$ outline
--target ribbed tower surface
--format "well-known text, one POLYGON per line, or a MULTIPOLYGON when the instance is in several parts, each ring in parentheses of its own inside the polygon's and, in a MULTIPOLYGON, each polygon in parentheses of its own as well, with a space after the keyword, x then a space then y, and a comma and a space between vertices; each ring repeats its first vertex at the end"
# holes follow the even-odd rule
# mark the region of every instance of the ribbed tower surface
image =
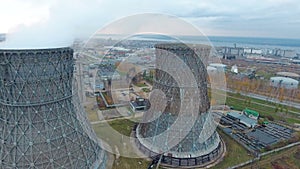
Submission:
POLYGON ((136 130, 137 143, 140 150, 149 156, 156 158, 162 154, 161 162, 163 165, 177 167, 186 167, 205 166, 215 162, 222 154, 223 145, 217 133, 214 129, 215 124, 210 113, 208 113, 210 106, 209 98, 207 92, 207 74, 206 67, 203 62, 206 62, 211 50, 210 46, 200 45, 189 47, 184 44, 160 44, 155 46, 156 50, 156 68, 153 90, 158 90, 164 93, 165 97, 155 96, 151 102, 151 107, 149 111, 144 114, 143 123, 139 124, 136 130), (180 59, 184 65, 172 63, 175 57, 180 59), (190 108, 190 103, 197 103, 196 109, 190 108), (195 84, 189 80, 189 76, 193 76, 195 84), (170 66, 171 67, 163 71, 162 68, 170 66), (166 107, 161 111, 158 109, 162 107, 166 107), (195 95, 195 90, 200 91, 195 95), (187 94, 184 97, 182 93, 187 94), (190 74, 186 73, 190 70, 190 74), (165 103, 165 106, 161 105, 165 103))
POLYGON ((0 50, 0 152, 0 168, 6 169, 11 168, 23 169, 33 168, 48 169, 67 168, 65 169, 105 168, 106 156, 88 122, 85 113, 78 100, 78 94, 75 87, 73 74, 74 68, 73 50, 70 48, 52 48, 54 49, 14 50, 0 50))

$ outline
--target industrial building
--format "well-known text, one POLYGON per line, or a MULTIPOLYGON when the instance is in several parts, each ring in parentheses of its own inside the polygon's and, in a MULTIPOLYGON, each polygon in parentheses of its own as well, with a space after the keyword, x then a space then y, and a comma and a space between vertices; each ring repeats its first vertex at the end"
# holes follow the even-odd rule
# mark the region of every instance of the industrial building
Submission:
POLYGON ((155 78, 153 88, 163 91, 166 97, 156 96, 155 104, 151 104, 151 108, 145 114, 143 118, 144 123, 140 123, 135 130, 137 139, 136 144, 143 153, 153 158, 161 157, 161 165, 169 167, 182 167, 186 168, 205 167, 214 163, 224 154, 224 144, 221 140, 218 134, 214 129, 214 124, 212 115, 208 112, 210 105, 207 92, 207 73, 206 68, 201 59, 208 56, 211 48, 209 46, 199 45, 191 49, 184 44, 171 44, 159 44, 155 46, 156 50, 156 63, 157 69, 155 72, 155 78), (184 80, 187 76, 184 71, 177 71, 187 64, 189 70, 192 70, 193 75, 196 79, 196 84, 192 85, 189 80, 184 80), (174 61, 174 54, 181 59, 185 63, 183 65, 179 64, 175 67, 170 62, 174 61), (173 76, 160 69, 163 66, 172 72, 173 76), (177 76, 183 84, 178 84, 175 80, 177 76), (163 106, 166 103, 166 107, 162 113, 159 108, 163 106), (199 104, 196 110, 192 108, 195 104, 199 104), (192 95, 198 90, 202 91, 196 95, 192 95), (193 104, 196 99, 198 103, 193 104), (199 55, 198 57, 195 53, 199 55), (184 91, 187 93, 182 93, 184 91))
POLYGON ((300 64, 300 60, 298 59, 293 59, 292 62, 294 64, 300 64))
POLYGON ((274 87, 276 87, 288 89, 297 89, 299 84, 299 81, 296 80, 291 78, 285 77, 271 77, 270 80, 270 85, 274 87))
POLYGON ((114 66, 115 65, 107 64, 103 64, 98 66, 98 70, 97 73, 100 78, 100 79, 105 80, 109 79, 113 79, 115 80, 120 79, 120 75, 116 70, 114 66))
POLYGON ((104 169, 106 166, 106 156, 100 145, 96 135, 90 126, 83 108, 80 103, 74 77, 74 65, 73 50, 70 48, 52 48, 48 49, 0 50, 0 152, 0 168, 7 169, 11 168, 22 169, 34 168, 39 169, 78 168, 97 168, 104 169))
POLYGON ((286 127, 270 122, 262 126, 255 124, 254 120, 249 118, 241 113, 231 112, 226 115, 221 117, 220 124, 225 127, 222 127, 224 132, 248 149, 251 152, 256 152, 262 149, 275 144, 281 141, 290 139, 293 135, 294 131, 286 127), (250 129, 252 125, 255 128, 250 129))
POLYGON ((217 69, 218 71, 223 72, 227 70, 227 65, 219 63, 210 63, 209 66, 217 69))
POLYGON ((134 111, 147 110, 150 106, 149 100, 143 98, 137 97, 136 100, 130 102, 130 106, 132 110, 132 111, 136 112, 134 111))
POLYGON ((288 58, 292 58, 296 56, 297 56, 297 54, 295 50, 290 50, 278 49, 274 49, 272 53, 272 54, 276 56, 288 58))
POLYGON ((250 118, 244 114, 242 114, 234 112, 229 112, 228 111, 227 116, 230 118, 234 120, 238 120, 241 124, 243 124, 248 127, 250 128, 254 128, 257 124, 257 120, 255 120, 251 118, 250 118))
POLYGON ((259 113, 257 111, 251 110, 247 108, 243 110, 243 114, 252 119, 257 120, 258 120, 259 116, 259 113))
POLYGON ((220 54, 222 55, 223 59, 234 59, 242 57, 244 53, 244 49, 240 47, 236 47, 237 46, 233 47, 222 47, 219 51, 220 54))

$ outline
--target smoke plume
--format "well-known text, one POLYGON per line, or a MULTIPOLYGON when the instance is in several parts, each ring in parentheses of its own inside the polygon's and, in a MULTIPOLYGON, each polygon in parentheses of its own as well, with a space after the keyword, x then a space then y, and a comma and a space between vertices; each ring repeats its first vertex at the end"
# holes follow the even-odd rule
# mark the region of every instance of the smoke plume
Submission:
MULTIPOLYGON (((14 48, 18 49, 23 48, 41 48, 62 47, 71 45, 75 38, 87 38, 91 35, 105 23, 109 17, 101 17, 104 13, 104 11, 101 11, 101 1, 94 0, 88 1, 73 0, 69 0, 59 1, 53 0, 53 2, 49 4, 48 11, 49 14, 48 17, 34 24, 30 25, 19 25, 13 28, 7 33, 6 37, 6 41, 0 43, 0 48, 14 48)), ((32 3, 39 3, 35 0, 32 0, 32 3)))

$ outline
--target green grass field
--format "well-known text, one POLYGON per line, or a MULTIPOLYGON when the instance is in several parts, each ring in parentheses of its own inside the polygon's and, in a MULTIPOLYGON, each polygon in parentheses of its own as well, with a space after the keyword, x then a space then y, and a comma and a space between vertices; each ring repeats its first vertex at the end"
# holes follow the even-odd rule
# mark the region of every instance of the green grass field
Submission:
POLYGON ((254 98, 241 95, 242 94, 234 93, 229 93, 228 91, 227 96, 235 97, 241 99, 248 100, 246 99, 251 99, 251 102, 260 103, 260 104, 264 104, 275 107, 278 106, 283 109, 284 112, 286 108, 287 109, 289 110, 287 111, 291 111, 300 112, 300 110, 296 108, 290 106, 286 106, 279 104, 264 100, 254 98))
POLYGON ((135 124, 135 122, 127 119, 123 119, 119 120, 115 120, 108 122, 111 127, 112 127, 120 133, 127 136, 130 136, 131 133, 135 124))
MULTIPOLYGON (((285 120, 288 124, 300 123, 300 121, 299 116, 296 115, 291 113, 281 114, 283 113, 276 112, 276 108, 274 108, 266 106, 259 105, 258 103, 260 103, 268 105, 275 106, 274 104, 269 102, 251 98, 251 101, 249 102, 251 103, 240 100, 241 99, 245 99, 245 96, 240 96, 236 95, 238 96, 233 96, 236 98, 231 97, 227 97, 226 104, 230 106, 233 106, 235 110, 240 110, 240 111, 246 108, 248 108, 259 112, 261 116, 271 116, 276 120, 285 120)), ((285 110, 283 107, 283 111, 285 112, 285 110)), ((300 112, 299 110, 296 111, 300 112)), ((279 110, 280 112, 280 107, 279 110)))
POLYGON ((229 136, 224 133, 223 131, 219 130, 218 131, 218 132, 221 137, 224 141, 226 145, 226 150, 227 150, 224 158, 223 161, 216 165, 217 166, 211 167, 214 169, 225 169, 229 167, 246 161, 251 159, 253 157, 250 155, 248 155, 248 153, 246 149, 239 144, 229 136))
POLYGON ((115 160, 113 164, 112 169, 147 169, 150 164, 150 161, 145 160, 147 159, 132 158, 120 157, 119 159, 115 160))
POLYGON ((150 89, 146 88, 143 88, 142 91, 148 93, 150 92, 150 89))
POLYGON ((116 148, 117 148, 121 155, 122 154, 128 156, 126 157, 120 156, 119 158, 115 160, 113 164, 112 169, 138 169, 138 168, 142 169, 147 168, 150 163, 150 161, 146 159, 136 158, 127 158, 131 156, 136 157, 138 157, 135 152, 132 143, 128 140, 127 140, 126 136, 130 136, 132 130, 135 124, 136 123, 132 121, 127 119, 119 119, 117 120, 110 121, 107 123, 101 123, 93 125, 93 127, 98 137, 102 139, 105 142, 111 147, 112 147, 114 153, 117 153, 116 148))
MULTIPOLYGON (((296 147, 291 148, 283 151, 277 152, 267 156, 263 157, 262 158, 256 165, 263 169, 270 169, 274 168, 283 169, 299 169, 300 167, 300 146, 296 146, 296 147)), ((251 165, 249 165, 242 168, 243 169, 251 169, 251 165)))
POLYGON ((88 119, 92 122, 94 121, 98 121, 99 120, 98 117, 97 113, 98 107, 94 107, 94 106, 96 103, 96 99, 94 98, 87 97, 87 101, 90 102, 86 105, 85 106, 85 110, 87 114, 88 119))
POLYGON ((135 86, 140 87, 145 87, 149 86, 144 83, 138 83, 136 84, 135 85, 135 86))
MULTIPOLYGON (((275 103, 271 102, 242 95, 237 93, 233 93, 222 91, 214 91, 213 96, 216 98, 223 99, 226 94, 226 104, 230 106, 234 107, 235 110, 239 110, 241 111, 247 108, 255 110, 259 112, 261 116, 272 116, 276 120, 286 121, 289 124, 300 123, 300 116, 290 112, 290 111, 299 112, 300 112, 300 110, 296 108, 275 103), (261 105, 261 104, 265 104, 266 106, 261 105), (276 108, 277 106, 277 110, 276 112, 276 108)), ((209 93, 209 96, 212 96, 211 91, 212 90, 208 89, 209 93)))

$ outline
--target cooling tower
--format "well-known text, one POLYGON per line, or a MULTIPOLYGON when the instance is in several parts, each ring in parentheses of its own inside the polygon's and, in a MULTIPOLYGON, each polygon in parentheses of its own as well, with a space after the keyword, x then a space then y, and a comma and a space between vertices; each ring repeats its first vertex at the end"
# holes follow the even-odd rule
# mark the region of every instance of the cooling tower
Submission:
POLYGON ((152 99, 150 111, 146 112, 143 118, 143 122, 138 125, 135 131, 137 137, 136 142, 140 150, 145 154, 157 160, 160 159, 162 165, 170 167, 180 167, 189 168, 197 166, 200 167, 205 167, 214 163, 220 159, 224 151, 224 145, 216 131, 215 132, 214 122, 211 114, 209 113, 210 105, 207 88, 207 73, 206 68, 203 62, 207 62, 208 57, 211 49, 209 46, 199 45, 192 49, 184 44, 171 44, 159 44, 155 46, 156 50, 156 69, 153 90, 161 91, 165 97, 155 95, 152 99), (184 64, 174 62, 175 57, 179 58, 184 64), (195 84, 189 80, 189 76, 194 78, 195 84), (189 108, 196 104, 196 109, 189 108), (190 74, 184 68, 185 64, 190 74), (160 112, 160 107, 166 107, 160 112), (170 68, 162 70, 165 66, 170 68), (195 91, 199 91, 195 96, 195 91), (186 96, 182 96, 185 91, 186 96), (159 104, 166 104, 164 106, 159 104))
POLYGON ((65 169, 105 168, 106 156, 88 122, 84 111, 79 102, 78 93, 75 86, 73 50, 70 48, 50 48, 52 49, 0 50, 0 152, 0 168, 6 169, 11 168, 26 169, 31 168, 50 169, 67 168, 65 169))

